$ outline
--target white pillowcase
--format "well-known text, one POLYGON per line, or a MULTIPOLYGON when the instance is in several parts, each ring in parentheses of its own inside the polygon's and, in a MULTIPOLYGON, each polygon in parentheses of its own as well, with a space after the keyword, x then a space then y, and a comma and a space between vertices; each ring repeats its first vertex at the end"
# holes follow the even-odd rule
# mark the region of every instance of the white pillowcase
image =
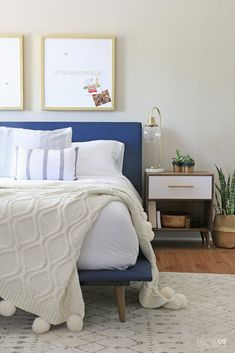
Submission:
POLYGON ((78 146, 79 148, 77 167, 76 173, 77 176, 84 175, 121 175, 122 173, 125 144, 118 141, 110 140, 93 140, 95 141, 79 142, 72 143, 72 146, 78 146))
POLYGON ((14 177, 15 164, 16 154, 16 146, 20 145, 25 147, 32 148, 62 149, 69 147, 71 147, 72 133, 71 127, 62 129, 58 129, 53 131, 29 130, 30 129, 14 128, 0 127, 0 177, 14 177))
POLYGON ((72 180, 76 179, 76 165, 77 161, 78 147, 72 147, 65 149, 58 150, 42 149, 30 149, 20 146, 16 148, 16 179, 21 180, 72 180))

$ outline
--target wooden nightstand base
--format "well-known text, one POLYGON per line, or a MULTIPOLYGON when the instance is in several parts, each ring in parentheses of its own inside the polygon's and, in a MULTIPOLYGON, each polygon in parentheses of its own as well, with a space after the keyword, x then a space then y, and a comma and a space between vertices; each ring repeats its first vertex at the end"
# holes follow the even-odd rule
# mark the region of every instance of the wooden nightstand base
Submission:
POLYGON ((169 232, 173 231, 194 232, 198 232, 201 234, 202 244, 206 243, 207 249, 210 249, 210 233, 212 229, 214 175, 207 172, 179 173, 172 172, 154 173, 145 172, 145 207, 149 220, 151 223, 154 231, 165 231, 169 232), (170 215, 186 215, 185 228, 170 228, 162 227, 161 214, 170 215))

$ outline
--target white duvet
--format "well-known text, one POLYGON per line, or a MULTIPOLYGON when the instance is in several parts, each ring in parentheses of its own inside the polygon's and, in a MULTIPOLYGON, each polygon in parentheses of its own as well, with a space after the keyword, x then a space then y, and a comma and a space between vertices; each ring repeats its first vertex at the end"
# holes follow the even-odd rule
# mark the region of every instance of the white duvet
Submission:
MULTIPOLYGON (((137 235, 132 223, 129 211, 123 203, 118 201, 111 202, 103 208, 99 216, 86 236, 79 259, 77 263, 79 269, 91 269, 95 270, 102 269, 116 269, 123 270, 135 264, 138 255, 139 247, 137 235)), ((91 183, 93 186, 95 182, 99 183, 123 185, 128 186, 139 197, 137 192, 127 178, 123 176, 118 177, 106 176, 82 176, 77 181, 65 182, 73 184, 78 183, 91 183)), ((0 178, 0 186, 9 185, 30 185, 35 184, 35 181, 27 180, 20 181, 8 178, 0 178)), ((37 184, 42 184, 49 185, 51 183, 55 184, 55 181, 49 181, 43 180, 41 181, 37 181, 37 184)), ((63 183, 63 181, 58 181, 58 183, 63 183)))

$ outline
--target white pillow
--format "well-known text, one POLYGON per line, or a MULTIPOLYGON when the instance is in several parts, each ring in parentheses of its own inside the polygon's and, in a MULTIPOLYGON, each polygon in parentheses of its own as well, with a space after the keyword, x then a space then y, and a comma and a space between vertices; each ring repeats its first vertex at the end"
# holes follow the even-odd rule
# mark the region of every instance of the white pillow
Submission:
POLYGON ((95 141, 79 142, 72 143, 72 146, 78 146, 79 148, 77 168, 77 176, 82 175, 121 175, 122 173, 123 162, 125 145, 119 141, 109 140, 93 140, 95 141))
POLYGON ((72 147, 64 149, 59 150, 43 149, 30 149, 20 146, 16 148, 16 179, 21 180, 72 180, 76 179, 76 165, 77 161, 78 147, 72 147))
POLYGON ((32 148, 64 149, 71 146, 72 135, 72 131, 71 127, 52 131, 31 130, 19 128, 14 128, 0 127, 0 177, 15 177, 14 173, 16 153, 16 146, 20 145, 25 147, 32 148))

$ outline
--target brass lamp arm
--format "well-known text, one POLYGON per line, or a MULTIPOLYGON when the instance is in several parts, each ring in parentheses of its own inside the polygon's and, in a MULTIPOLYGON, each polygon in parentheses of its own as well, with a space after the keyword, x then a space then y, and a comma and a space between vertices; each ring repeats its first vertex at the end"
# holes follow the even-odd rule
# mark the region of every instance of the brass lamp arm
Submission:
POLYGON ((149 117, 148 122, 147 126, 148 125, 149 126, 159 126, 161 132, 161 114, 159 109, 156 105, 154 108, 153 106, 151 117, 149 117), (159 116, 159 124, 156 123, 156 120, 154 116, 154 110, 156 110, 159 116))

